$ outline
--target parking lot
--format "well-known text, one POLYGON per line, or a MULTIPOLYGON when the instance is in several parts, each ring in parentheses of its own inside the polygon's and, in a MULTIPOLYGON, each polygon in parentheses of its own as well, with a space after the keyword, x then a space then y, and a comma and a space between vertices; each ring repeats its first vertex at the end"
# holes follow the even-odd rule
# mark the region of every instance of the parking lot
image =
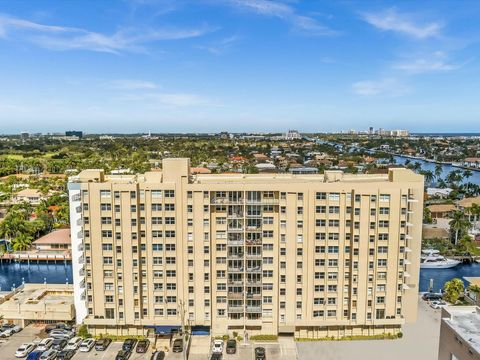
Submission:
MULTIPOLYGON (((260 346, 266 348, 266 359, 291 360, 296 359, 296 348, 293 339, 284 339, 280 338, 278 342, 270 343, 237 343, 237 350, 236 354, 226 354, 224 349, 223 359, 240 360, 251 360, 255 358, 254 353, 255 347, 260 346)), ((48 335, 43 331, 44 326, 38 326, 30 325, 20 332, 5 339, 0 339, 0 360, 12 360, 16 359, 15 352, 22 343, 32 342, 37 343, 48 335)), ((72 360, 114 360, 117 353, 122 347, 122 342, 112 342, 106 351, 97 351, 93 348, 90 352, 77 352, 72 360)), ((211 351, 211 340, 210 336, 193 336, 189 360, 209 360, 211 351)), ((152 353, 152 346, 146 354, 140 354, 133 352, 129 360, 149 360, 152 353)), ((166 360, 179 360, 183 359, 183 353, 166 352, 166 360)), ((156 346, 157 349, 164 349, 169 348, 170 343, 168 339, 158 339, 156 346)))

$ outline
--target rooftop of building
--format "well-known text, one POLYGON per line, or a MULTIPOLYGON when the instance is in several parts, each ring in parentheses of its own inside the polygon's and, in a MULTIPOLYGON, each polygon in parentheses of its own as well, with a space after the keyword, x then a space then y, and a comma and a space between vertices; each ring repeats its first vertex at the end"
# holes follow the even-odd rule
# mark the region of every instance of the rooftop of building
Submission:
POLYGON ((473 197, 469 198, 465 198, 461 200, 458 201, 458 206, 465 208, 471 207, 474 204, 480 205, 480 197, 473 197))
POLYGON ((33 242, 34 245, 38 245, 59 244, 71 244, 70 230, 69 228, 67 229, 61 229, 55 230, 48 234, 41 237, 33 242))
POLYGON ((480 353, 480 308, 475 306, 452 306, 445 308, 443 314, 447 314, 447 316, 443 316, 443 321, 451 327, 456 333, 460 337, 479 353, 480 353))
POLYGON ((148 172, 144 174, 128 175, 105 175, 104 170, 100 169, 84 170, 79 175, 70 177, 70 182, 96 182, 133 183, 153 183, 170 182, 179 177, 188 177, 190 183, 207 184, 232 183, 244 182, 253 183, 268 183, 273 181, 277 183, 289 183, 293 182, 300 183, 323 182, 391 182, 399 181, 410 182, 419 182, 423 181, 423 176, 419 175, 408 169, 402 168, 390 168, 386 174, 348 174, 338 170, 331 170, 327 171, 323 174, 302 174, 280 173, 247 174, 237 173, 207 174, 200 174, 192 175, 189 159, 180 158, 182 159, 169 158, 163 160, 162 172, 148 172))
POLYGON ((454 211, 456 208, 456 206, 452 204, 431 204, 433 205, 429 205, 428 208, 431 212, 445 212, 454 211))
POLYGON ((0 306, 0 312, 11 311, 17 311, 18 307, 31 306, 37 306, 41 304, 45 306, 57 306, 64 305, 71 306, 73 303, 73 285, 61 284, 42 284, 28 283, 21 286, 4 296, 4 301, 0 306))

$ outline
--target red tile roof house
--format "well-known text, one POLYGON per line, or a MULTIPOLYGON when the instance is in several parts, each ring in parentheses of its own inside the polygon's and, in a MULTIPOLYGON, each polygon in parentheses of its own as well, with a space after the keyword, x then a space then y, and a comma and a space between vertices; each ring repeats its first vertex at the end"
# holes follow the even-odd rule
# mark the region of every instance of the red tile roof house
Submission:
POLYGON ((33 205, 39 204, 41 200, 46 198, 46 197, 42 195, 40 191, 36 189, 25 189, 20 191, 14 195, 14 201, 17 202, 21 202, 25 201, 33 205))
POLYGON ((39 251, 58 251, 63 252, 71 249, 71 244, 70 229, 58 229, 36 240, 31 244, 39 251))

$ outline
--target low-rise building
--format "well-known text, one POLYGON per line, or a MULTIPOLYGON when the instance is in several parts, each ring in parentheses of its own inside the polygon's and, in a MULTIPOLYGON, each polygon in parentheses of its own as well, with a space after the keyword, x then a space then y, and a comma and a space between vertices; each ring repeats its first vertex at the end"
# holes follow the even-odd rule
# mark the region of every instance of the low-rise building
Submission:
POLYGON ((442 316, 440 333, 439 350, 438 360, 480 360, 480 308, 475 306, 451 306, 442 310, 442 316))
POLYGON ((455 205, 451 204, 433 204, 426 207, 430 210, 430 211, 432 219, 440 219, 449 218, 451 213, 456 209, 455 205))
POLYGON ((4 317, 4 321, 17 324, 23 327, 31 323, 60 321, 65 322, 72 322, 75 318, 75 313, 73 293, 73 286, 66 284, 37 284, 29 283, 23 285, 8 293, 4 292, 0 294, 0 314, 4 317))
POLYGON ((14 202, 27 202, 33 205, 35 205, 39 204, 42 199, 45 199, 45 195, 44 197, 39 190, 27 188, 27 189, 22 190, 15 194, 14 197, 14 202))
POLYGON ((63 251, 71 249, 71 244, 70 229, 58 229, 46 235, 41 237, 33 242, 34 247, 39 251, 63 251))

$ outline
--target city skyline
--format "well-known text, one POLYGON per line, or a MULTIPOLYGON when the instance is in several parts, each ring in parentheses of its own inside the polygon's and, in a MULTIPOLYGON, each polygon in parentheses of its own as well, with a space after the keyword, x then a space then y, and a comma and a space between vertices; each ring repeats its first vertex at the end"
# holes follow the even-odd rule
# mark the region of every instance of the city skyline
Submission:
POLYGON ((191 132, 273 132, 295 127, 306 132, 334 131, 369 128, 408 129, 412 132, 476 132, 478 105, 474 98, 478 80, 478 32, 475 27, 480 7, 474 2, 463 8, 457 7, 455 2, 409 2, 315 3, 292 1, 234 0, 216 1, 178 1, 130 0, 116 3, 57 3, 53 1, 39 1, 34 4, 0 2, 0 42, 2 78, 0 89, 0 120, 4 133, 63 131, 67 128, 78 128, 90 133, 191 132))

